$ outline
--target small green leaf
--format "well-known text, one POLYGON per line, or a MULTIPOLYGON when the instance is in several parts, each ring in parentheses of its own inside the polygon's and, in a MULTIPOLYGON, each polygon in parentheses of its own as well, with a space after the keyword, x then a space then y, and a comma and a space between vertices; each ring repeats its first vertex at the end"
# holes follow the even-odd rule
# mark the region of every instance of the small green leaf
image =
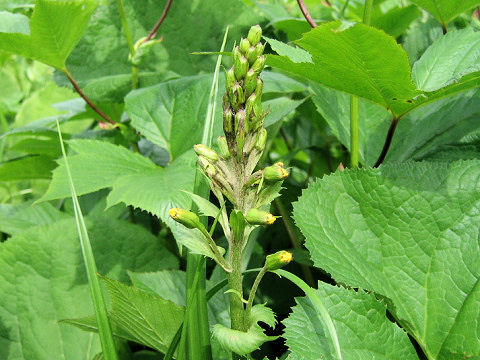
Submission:
POLYGON ((468 10, 473 9, 476 5, 480 5, 480 1, 476 0, 412 0, 413 3, 425 9, 444 25, 448 24, 452 20, 457 16, 462 13, 468 10))
MULTIPOLYGON (((87 26, 91 15, 97 6, 97 2, 93 0, 72 0, 66 1, 44 0, 37 0, 30 22, 30 34, 26 33, 23 26, 23 33, 0 33, 0 49, 12 53, 43 62, 60 70, 66 70, 65 63, 68 56, 80 39, 87 26)), ((12 30, 19 31, 18 26, 12 30)))
POLYGON ((264 36, 263 38, 269 43, 271 47, 278 55, 283 56, 287 56, 292 62, 297 63, 313 63, 310 53, 300 48, 296 47, 290 46, 277 40, 269 38, 264 36))
POLYGON ((29 19, 27 16, 21 14, 13 13, 5 11, 0 11, 0 33, 19 33, 28 35, 30 34, 29 19))
POLYGON ((245 332, 229 328, 221 324, 216 324, 213 328, 213 332, 212 336, 217 340, 224 349, 228 350, 240 355, 247 355, 260 347, 264 342, 275 340, 279 336, 269 336, 265 335, 262 328, 258 324, 259 320, 272 327, 276 324, 275 316, 272 310, 262 305, 254 305, 251 310, 251 316, 249 320, 249 329, 245 332))

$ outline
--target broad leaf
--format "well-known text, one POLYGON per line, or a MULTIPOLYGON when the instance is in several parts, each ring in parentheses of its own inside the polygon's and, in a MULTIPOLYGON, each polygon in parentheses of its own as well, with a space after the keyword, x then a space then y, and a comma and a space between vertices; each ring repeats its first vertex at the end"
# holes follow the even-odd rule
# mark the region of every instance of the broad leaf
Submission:
POLYGON ((480 357, 480 341, 475 331, 469 331, 478 326, 480 294, 480 254, 478 247, 480 196, 478 180, 480 173, 480 161, 460 161, 452 163, 406 163, 372 169, 341 171, 317 181, 306 190, 294 208, 294 219, 306 237, 306 245, 316 266, 327 270, 336 281, 378 293, 386 297, 390 304, 390 311, 418 342, 430 360, 461 359, 465 356, 480 357))
POLYGON ((399 113, 410 106, 406 103, 418 94, 411 79, 411 72, 406 53, 392 38, 381 31, 361 24, 357 24, 343 30, 340 22, 330 22, 321 25, 307 33, 294 43, 311 53, 314 63, 295 63, 286 56, 268 56, 268 63, 272 66, 293 74, 301 76, 332 88, 352 94, 371 101, 391 110, 395 113, 399 113))
POLYGON ((29 18, 21 14, 17 14, 5 11, 0 11, 0 33, 21 33, 29 35, 30 31, 29 22, 29 18))
POLYGON ((0 163, 0 179, 3 181, 12 181, 34 179, 49 179, 51 175, 50 173, 55 167, 55 163, 53 157, 42 155, 36 156, 25 156, 20 158, 14 159, 0 163))
POLYGON ((443 24, 446 25, 457 16, 464 12, 473 8, 477 5, 480 5, 480 1, 476 0, 410 0, 415 4, 425 9, 436 18, 443 24))
MULTIPOLYGON (((260 21, 260 17, 240 0, 230 0, 228 4, 229 15, 225 17, 225 9, 218 6, 217 0, 190 1, 192 0, 177 0, 172 5, 166 18, 158 32, 157 38, 163 37, 162 42, 153 46, 152 50, 140 67, 140 83, 141 87, 153 85, 176 73, 187 75, 197 74, 200 70, 207 71, 214 69, 216 57, 192 55, 189 53, 197 51, 211 51, 219 48, 226 26, 229 25, 229 37, 226 49, 231 49, 235 40, 240 38, 246 28, 260 21)), ((131 65, 128 61, 128 48, 121 23, 116 0, 101 3, 84 36, 68 60, 67 65, 88 96, 98 101, 113 101, 120 102, 131 89, 131 65)), ((148 34, 158 20, 167 1, 147 0, 124 0, 125 11, 134 42, 148 34)), ((57 78, 62 84, 66 84, 65 78, 57 78)))
MULTIPOLYGON (((54 224, 32 228, 14 236, 4 243, 0 244, 0 271, 2 278, 0 285, 0 295, 3 300, 0 306, 0 317, 2 321, 2 335, 0 339, 0 358, 8 360, 37 360, 66 359, 78 360, 90 358, 101 349, 96 335, 84 333, 75 328, 57 323, 60 319, 85 316, 93 312, 92 304, 76 228, 75 220, 60 220, 54 224)), ((89 231, 95 256, 98 262, 99 272, 115 278, 126 279, 126 269, 142 271, 151 271, 166 261, 172 266, 177 266, 176 259, 147 231, 140 226, 117 220, 100 218, 94 221, 86 221, 89 231)))
MULTIPOLYGON (((90 17, 97 5, 96 1, 90 0, 72 0, 66 1, 44 0, 37 0, 29 25, 30 29, 29 35, 23 28, 22 33, 0 33, 0 49, 12 53, 24 56, 32 59, 37 60, 61 70, 66 70, 65 63, 68 56, 80 39, 88 23, 90 17)), ((13 31, 19 31, 18 27, 14 27, 13 31)))
MULTIPOLYGON (((315 291, 325 305, 334 323, 340 345, 343 358, 353 360, 375 359, 392 360, 418 360, 416 353, 406 333, 387 318, 385 305, 375 299, 375 295, 366 293, 362 290, 357 291, 332 286, 325 283, 319 283, 319 289, 315 291)), ((308 298, 298 298, 292 314, 284 321, 286 344, 292 352, 293 357, 305 360, 330 359, 336 359, 335 351, 328 340, 328 331, 320 319, 320 315, 308 298)))
POLYGON ((69 217, 69 216, 63 213, 49 203, 45 203, 34 205, 28 203, 18 204, 19 205, 7 204, 0 204, 0 231, 6 233, 14 235, 34 226, 51 224, 53 223, 69 217))
POLYGON ((377 28, 384 30, 388 34, 396 38, 404 34, 407 29, 414 20, 421 16, 421 13, 415 5, 409 5, 411 6, 400 7, 396 7, 392 9, 386 13, 381 15, 382 16, 373 17, 371 25, 377 28))
POLYGON ((470 73, 480 70, 480 34, 469 27, 463 30, 452 31, 437 40, 428 48, 420 59, 413 65, 412 76, 418 88, 424 91, 434 91, 453 83, 458 83, 462 77, 470 73))

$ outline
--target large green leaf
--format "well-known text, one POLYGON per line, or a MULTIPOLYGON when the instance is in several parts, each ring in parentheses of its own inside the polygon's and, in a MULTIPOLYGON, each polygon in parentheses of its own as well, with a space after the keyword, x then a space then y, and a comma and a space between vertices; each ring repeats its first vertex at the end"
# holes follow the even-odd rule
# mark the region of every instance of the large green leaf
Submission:
MULTIPOLYGON (((67 1, 45 0, 37 0, 29 25, 29 33, 23 29, 22 33, 0 33, 0 49, 12 53, 20 55, 37 60, 61 70, 65 70, 65 62, 68 56, 80 39, 89 22, 90 16, 97 6, 97 2, 93 0, 71 0, 67 1)), ((19 31, 19 27, 14 27, 13 31, 19 31)))
POLYGON ((314 63, 295 63, 286 56, 268 56, 268 63, 287 72, 298 75, 332 88, 352 94, 371 101, 391 110, 395 113, 399 113, 410 106, 407 102, 417 95, 415 87, 411 79, 410 67, 406 53, 392 38, 381 31, 359 23, 342 30, 340 22, 330 22, 321 25, 307 33, 294 43, 311 53, 314 63))
MULTIPOLYGON (((259 21, 260 17, 240 0, 228 0, 228 17, 216 0, 191 1, 187 0, 177 0, 172 5, 167 17, 158 31, 158 38, 163 37, 163 41, 153 47, 151 52, 140 67, 140 86, 153 85, 164 78, 167 70, 186 75, 197 74, 200 70, 207 71, 214 69, 216 57, 192 55, 189 53, 197 51, 211 51, 219 48, 226 26, 229 25, 229 40, 225 49, 231 49, 235 39, 239 39, 244 29, 259 21)), ((67 65, 88 96, 98 101, 121 101, 131 87, 131 66, 128 62, 128 47, 122 27, 116 1, 109 1, 101 4, 91 21, 85 35, 68 60, 67 65)), ((125 11, 134 42, 147 35, 158 20, 167 0, 124 0, 125 11)), ((60 78, 61 83, 67 83, 64 79, 60 78)))
POLYGON ((50 172, 55 166, 54 159, 48 156, 39 155, 37 156, 27 156, 3 162, 0 163, 0 179, 3 181, 12 181, 34 179, 50 179, 50 172))
POLYGON ((457 16, 462 13, 473 8, 477 5, 480 5, 480 1, 476 0, 410 0, 414 3, 423 8, 429 12, 443 24, 447 25, 446 24, 452 20, 457 16))
POLYGON ((396 38, 404 34, 404 33, 413 21, 419 17, 420 17, 421 13, 415 5, 409 5, 411 6, 396 7, 381 15, 373 17, 371 25, 377 28, 384 30, 388 34, 396 38))
MULTIPOLYGON (((8 360, 55 359, 89 359, 101 349, 96 335, 84 333, 75 328, 57 323, 60 319, 80 317, 92 313, 93 309, 75 223, 72 218, 49 225, 32 228, 10 238, 7 242, 0 244, 0 295, 2 299, 0 307, 0 327, 2 336, 0 338, 0 358, 8 360)), ((94 252, 100 272, 109 276, 121 279, 127 279, 125 270, 151 271, 166 263, 173 267, 178 264, 175 258, 146 230, 139 226, 122 221, 104 218, 87 221, 94 252)))
MULTIPOLYGON (((343 358, 351 360, 379 359, 388 360, 418 360, 416 353, 406 333, 387 318, 385 305, 375 299, 375 295, 366 293, 362 290, 356 291, 333 286, 323 283, 319 283, 319 289, 315 291, 325 305, 334 323, 340 345, 343 358)), ((315 307, 307 298, 297 298, 297 303, 289 317, 283 322, 286 327, 284 336, 294 359, 310 360, 325 359, 337 359, 336 355, 331 345, 328 341, 328 332, 323 324, 315 307)))
POLYGON ((480 357, 480 341, 474 329, 478 328, 480 315, 480 255, 478 242, 480 199, 479 183, 480 161, 460 161, 452 163, 408 163, 388 165, 375 169, 341 171, 317 181, 306 190, 294 208, 294 219, 306 237, 306 245, 316 266, 327 270, 336 281, 375 292, 386 297, 390 303, 390 311, 418 342, 429 359, 447 360, 480 357))

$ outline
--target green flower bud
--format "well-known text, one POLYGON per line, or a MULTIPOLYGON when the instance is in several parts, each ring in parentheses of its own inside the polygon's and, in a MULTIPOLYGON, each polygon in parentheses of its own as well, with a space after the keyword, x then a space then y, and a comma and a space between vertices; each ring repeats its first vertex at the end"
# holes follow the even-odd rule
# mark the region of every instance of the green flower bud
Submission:
POLYGON ((265 263, 265 268, 270 271, 279 269, 285 266, 290 263, 293 259, 293 254, 287 251, 283 250, 277 252, 273 254, 267 255, 265 263))
POLYGON ((237 80, 241 80, 246 74, 249 68, 249 64, 247 59, 246 57, 242 55, 242 56, 238 58, 234 57, 234 70, 235 76, 237 80))
POLYGON ((247 51, 251 46, 250 42, 245 38, 240 41, 240 43, 239 47, 242 54, 245 54, 247 51))
POLYGON ((266 181, 279 181, 283 180, 289 176, 289 172, 283 167, 283 163, 276 163, 275 165, 269 166, 264 169, 264 177, 266 181))
POLYGON ((255 25, 250 28, 247 38, 252 45, 254 46, 260 41, 262 34, 262 30, 260 26, 259 25, 255 25))
POLYGON ((260 73, 263 69, 265 65, 266 59, 264 55, 260 55, 255 61, 251 67, 256 73, 260 73))
POLYGON ((262 55, 263 55, 264 49, 265 48, 265 44, 259 43, 255 46, 256 56, 258 57, 262 55))
POLYGON ((244 84, 244 88, 246 97, 250 96, 255 90, 257 86, 257 74, 251 69, 249 69, 245 77, 244 84))
POLYGON ((241 109, 235 115, 235 130, 237 133, 241 131, 244 131, 245 127, 245 121, 246 115, 245 110, 241 109))
POLYGON ((216 162, 219 158, 218 154, 212 149, 205 145, 201 144, 197 144, 195 145, 194 146, 194 151, 195 151, 197 155, 201 155, 214 162, 216 162))
POLYGON ((231 108, 226 108, 223 113, 223 125, 224 131, 226 134, 231 133, 233 133, 234 129, 233 117, 233 113, 231 108))
POLYGON ((243 89, 240 85, 239 83, 235 83, 235 84, 232 89, 232 98, 231 100, 234 110, 238 110, 241 104, 245 103, 245 94, 243 89))
POLYGON ((249 47, 245 53, 245 56, 247 59, 250 65, 252 65, 258 57, 256 51, 256 47, 251 46, 250 49, 249 47))
POLYGON ((186 227, 190 229, 196 228, 200 228, 203 226, 200 222, 199 216, 190 211, 178 208, 172 208, 169 210, 169 214, 171 218, 180 223, 186 227))
POLYGON ((255 93, 254 93, 250 95, 246 101, 245 108, 246 114, 246 118, 248 122, 250 118, 250 117, 255 116, 254 109, 255 109, 256 97, 255 93))
POLYGON ((267 136, 267 132, 265 128, 261 128, 258 133, 258 136, 255 144, 255 148, 259 151, 263 151, 265 147, 267 136))
POLYGON ((232 68, 225 72, 226 80, 226 88, 231 90, 236 82, 236 80, 233 66, 232 68))
POLYGON ((261 98, 263 93, 263 86, 264 84, 262 79, 258 77, 257 78, 256 83, 256 87, 254 91, 257 97, 257 98, 261 98))
POLYGON ((219 148, 219 153, 222 159, 229 159, 231 156, 226 139, 224 136, 219 136, 217 139, 217 144, 219 148))
POLYGON ((248 212, 246 216, 246 219, 249 224, 254 225, 269 225, 274 223, 276 219, 276 217, 271 214, 271 213, 257 209, 253 208, 248 211, 248 212))

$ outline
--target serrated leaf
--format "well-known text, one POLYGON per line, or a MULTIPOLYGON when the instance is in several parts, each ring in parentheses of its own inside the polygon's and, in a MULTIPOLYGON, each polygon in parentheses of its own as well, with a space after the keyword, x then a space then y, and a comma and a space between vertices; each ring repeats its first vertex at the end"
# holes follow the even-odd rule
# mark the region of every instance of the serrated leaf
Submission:
POLYGON ((110 295, 112 306, 112 310, 110 315, 116 325, 122 328, 122 331, 127 333, 138 342, 151 347, 161 352, 165 352, 181 324, 182 324, 184 315, 184 308, 164 299, 147 293, 135 288, 109 278, 102 278, 110 295))
POLYGON ((303 35, 302 39, 293 42, 312 54, 314 64, 304 63, 295 63, 285 56, 268 56, 267 62, 272 66, 293 74, 301 76, 332 88, 352 94, 371 101, 391 110, 394 114, 402 112, 408 105, 405 101, 411 99, 417 95, 415 87, 411 79, 411 72, 406 53, 392 38, 381 31, 362 24, 357 24, 342 31, 338 30, 342 23, 337 21, 323 24, 303 35))
MULTIPOLYGON (((314 291, 322 300, 334 323, 341 349, 343 358, 353 360, 375 359, 394 360, 418 360, 417 355, 406 333, 386 317, 386 306, 377 300, 373 294, 368 294, 362 290, 356 291, 333 286, 325 283, 319 283, 319 289, 314 291)), ((337 359, 335 352, 327 340, 329 335, 324 325, 319 319, 320 315, 308 298, 296 298, 297 304, 288 318, 284 320, 286 344, 294 356, 306 360, 329 359, 337 359)))
POLYGON ((416 4, 426 10, 436 18, 443 24, 447 24, 457 16, 462 13, 473 8, 477 5, 480 5, 480 1, 476 0, 412 0, 412 3, 416 4))
POLYGON ((452 163, 406 163, 365 170, 342 171, 318 181, 307 189, 294 207, 295 221, 306 237, 306 245, 316 266, 320 267, 331 273, 335 280, 353 287, 360 287, 385 296, 391 301, 390 311, 419 343, 429 359, 461 359, 464 354, 472 357, 480 356, 480 342, 475 333, 467 330, 477 326, 479 315, 480 290, 478 286, 480 275, 480 253, 478 249, 478 215, 480 208, 480 194, 479 189, 480 161, 460 161, 452 163))
MULTIPOLYGON (((65 62, 68 56, 80 39, 83 33, 86 28, 91 15, 97 6, 97 2, 92 0, 84 0, 80 1, 76 0, 63 1, 47 0, 37 0, 30 22, 30 34, 22 33, 0 33, 0 49, 12 53, 43 62, 60 70, 65 70, 65 62)), ((18 28, 12 29, 18 31, 18 28)))
MULTIPOLYGON (((80 317, 93 312, 93 308, 74 219, 58 220, 53 224, 31 228, 11 237, 8 241, 0 244, 0 266, 2 277, 0 284, 0 295, 3 300, 0 306, 0 316, 2 320, 2 336, 0 340, 0 358, 7 360, 24 360, 79 359, 92 358, 101 348, 96 336, 82 332, 72 327, 58 324, 60 319, 80 317)), ((152 271, 165 261, 177 267, 176 259, 146 230, 140 226, 113 219, 87 219, 87 226, 90 234, 95 257, 98 261, 99 271, 108 276, 126 280, 126 269, 142 271, 152 271)))
POLYGON ((256 305, 252 307, 249 329, 245 332, 237 330, 234 330, 221 324, 216 324, 213 328, 213 332, 212 336, 217 340, 224 349, 231 351, 239 355, 247 355, 260 347, 264 342, 275 340, 279 336, 269 336, 265 335, 262 328, 258 324, 259 321, 268 322, 268 325, 273 326, 276 322, 274 315, 272 310, 267 308, 263 305, 256 305))

